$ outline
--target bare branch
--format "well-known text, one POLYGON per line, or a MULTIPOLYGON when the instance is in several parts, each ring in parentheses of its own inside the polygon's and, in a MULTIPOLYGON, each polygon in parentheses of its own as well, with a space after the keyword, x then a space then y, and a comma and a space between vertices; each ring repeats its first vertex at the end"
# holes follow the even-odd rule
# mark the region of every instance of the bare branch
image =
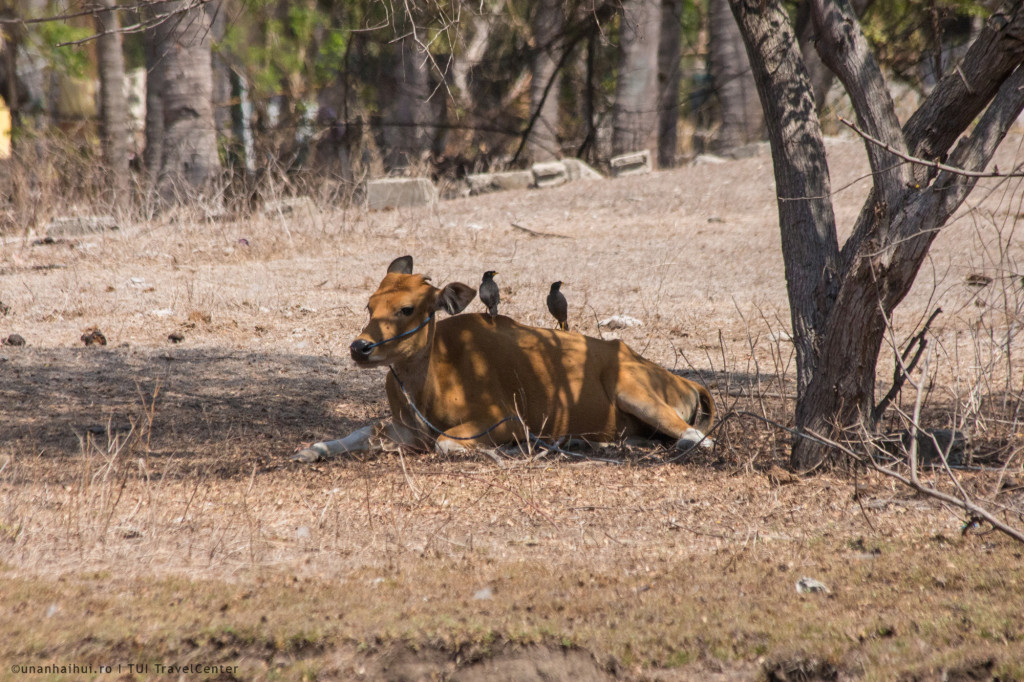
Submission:
MULTIPOLYGON (((1003 83, 985 112, 970 134, 962 139, 950 155, 950 162, 955 167, 969 167, 982 168, 990 159, 1010 128, 1024 108, 1024 67, 1018 67, 1003 83)), ((938 188, 952 187, 953 191, 947 192, 942 205, 944 216, 952 215, 973 188, 976 181, 974 176, 955 178, 950 170, 944 169, 933 185, 938 188)))
POLYGON ((1010 11, 993 13, 958 66, 940 80, 934 89, 904 126, 908 152, 918 157, 942 158, 951 146, 988 104, 1003 82, 1024 59, 1024 3, 1014 2, 1010 11))
MULTIPOLYGON (((0 24, 7 24, 28 25, 60 21, 87 16, 90 16, 96 12, 96 8, 90 6, 88 9, 56 15, 26 19, 18 17, 0 17, 0 24)), ((135 11, 158 3, 162 0, 150 0, 128 5, 113 5, 104 9, 117 10, 135 11)), ((200 0, 207 3, 210 0, 200 0)))
POLYGON ((989 172, 983 172, 971 171, 941 163, 918 158, 899 151, 886 143, 871 136, 862 130, 854 123, 839 115, 838 120, 850 128, 869 143, 879 146, 901 159, 910 163, 928 167, 967 177, 978 178, 995 178, 1024 177, 1024 172, 1002 173, 997 171, 989 172))

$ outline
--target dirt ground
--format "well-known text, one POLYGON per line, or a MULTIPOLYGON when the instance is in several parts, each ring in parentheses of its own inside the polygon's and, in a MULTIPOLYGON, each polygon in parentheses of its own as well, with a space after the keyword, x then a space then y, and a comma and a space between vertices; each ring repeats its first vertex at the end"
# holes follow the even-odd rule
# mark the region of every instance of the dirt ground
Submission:
MULTIPOLYGON (((572 327, 584 334, 621 337, 644 356, 709 385, 722 415, 742 410, 791 424, 794 367, 770 155, 765 151, 747 160, 705 162, 648 175, 443 201, 430 208, 378 212, 309 205, 252 217, 182 217, 122 224, 120 230, 45 240, 34 234, 4 234, 0 254, 0 340, 18 333, 27 345, 0 347, 0 676, 24 679, 24 666, 52 666, 41 677, 56 679, 553 679, 1024 679, 1022 545, 875 474, 794 476, 785 471, 788 435, 748 416, 729 417, 712 452, 683 456, 660 447, 611 446, 565 458, 541 452, 499 457, 393 453, 300 465, 288 459, 301 446, 388 417, 383 371, 353 369, 346 349, 365 321, 365 301, 394 257, 410 253, 436 284, 459 280, 477 287, 484 270, 498 270, 503 313, 530 324, 551 326, 544 302, 550 281, 564 280, 572 327), (643 326, 611 332, 597 323, 615 313, 636 317, 643 326), (85 346, 82 335, 99 328, 108 344, 85 346), (798 592, 803 577, 822 582, 824 591, 798 592)), ((898 347, 937 306, 923 388, 926 425, 967 429, 971 467, 954 472, 963 492, 992 502, 1006 520, 1021 527, 1024 434, 1021 419, 1024 241, 1017 231, 1024 186, 1018 180, 982 180, 964 210, 942 234, 892 326, 898 347)), ((838 222, 848 231, 870 186, 861 143, 836 138, 828 143, 838 222)), ((993 163, 1013 168, 1023 137, 1014 135, 993 163)), ((891 350, 886 349, 879 369, 880 392, 891 382, 891 350)), ((924 480, 953 491, 948 474, 928 468, 924 480)))

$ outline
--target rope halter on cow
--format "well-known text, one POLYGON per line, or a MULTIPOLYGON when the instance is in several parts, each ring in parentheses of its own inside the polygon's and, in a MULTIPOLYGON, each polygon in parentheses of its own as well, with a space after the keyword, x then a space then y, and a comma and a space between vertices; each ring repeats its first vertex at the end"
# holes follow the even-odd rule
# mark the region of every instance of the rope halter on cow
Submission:
POLYGON ((397 335, 388 338, 362 347, 362 352, 366 353, 372 349, 392 341, 401 339, 411 335, 418 331, 431 322, 435 318, 435 314, 433 311, 423 322, 416 327, 412 329, 397 335))

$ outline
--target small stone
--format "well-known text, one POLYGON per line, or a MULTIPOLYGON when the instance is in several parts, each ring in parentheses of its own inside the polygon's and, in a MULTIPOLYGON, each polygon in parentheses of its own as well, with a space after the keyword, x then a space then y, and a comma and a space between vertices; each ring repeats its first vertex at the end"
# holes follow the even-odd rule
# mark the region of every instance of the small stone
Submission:
POLYGON ((103 333, 97 328, 89 329, 80 337, 82 341, 86 346, 95 345, 107 345, 107 340, 103 333))
POLYGON ((799 593, 829 593, 830 591, 824 583, 809 577, 801 577, 796 583, 796 591, 799 593))
POLYGON ((501 191, 527 189, 533 185, 534 177, 532 171, 510 171, 490 173, 468 174, 466 180, 471 194, 474 195, 497 191, 501 191))
POLYGON ((642 322, 639 320, 630 316, 629 315, 614 315, 599 322, 599 326, 608 328, 610 330, 614 330, 642 326, 642 322))

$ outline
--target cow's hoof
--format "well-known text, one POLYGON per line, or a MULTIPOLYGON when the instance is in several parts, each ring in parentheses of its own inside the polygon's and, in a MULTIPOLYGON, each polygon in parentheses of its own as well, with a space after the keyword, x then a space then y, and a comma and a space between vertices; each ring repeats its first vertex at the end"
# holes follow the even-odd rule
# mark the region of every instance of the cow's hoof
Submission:
POLYGON ((676 443, 676 448, 684 451, 698 446, 705 449, 711 449, 714 445, 714 441, 697 429, 690 427, 676 443))
POLYGON ((313 446, 299 451, 292 456, 291 461, 303 463, 313 463, 323 460, 325 455, 313 446))
POLYGON ((436 441, 435 446, 435 451, 439 454, 447 456, 457 455, 462 455, 470 451, 467 447, 458 441, 446 438, 441 438, 436 441))

